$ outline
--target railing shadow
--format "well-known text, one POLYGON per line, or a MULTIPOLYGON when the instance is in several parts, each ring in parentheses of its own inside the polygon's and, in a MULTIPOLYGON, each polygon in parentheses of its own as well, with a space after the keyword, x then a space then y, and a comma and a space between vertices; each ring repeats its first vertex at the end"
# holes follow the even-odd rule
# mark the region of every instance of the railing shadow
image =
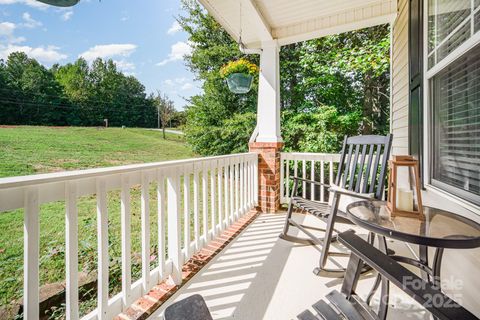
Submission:
MULTIPOLYGON (((283 227, 284 215, 261 215, 235 240, 220 254, 216 257, 206 266, 169 301, 172 302, 194 294, 201 294, 205 299, 214 319, 229 319, 233 318, 248 319, 262 319, 271 300, 293 246, 279 241, 278 236, 283 227)), ((154 315, 159 317, 167 303, 154 315)))

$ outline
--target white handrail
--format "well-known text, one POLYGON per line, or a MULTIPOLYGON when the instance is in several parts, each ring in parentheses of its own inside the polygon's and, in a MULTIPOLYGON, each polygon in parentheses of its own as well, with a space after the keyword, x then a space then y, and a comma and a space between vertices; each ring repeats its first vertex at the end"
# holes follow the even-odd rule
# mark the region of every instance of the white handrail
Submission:
POLYGON ((255 152, 223 156, 75 171, 0 179, 0 212, 23 208, 25 229, 24 242, 24 319, 39 319, 39 217, 41 204, 57 201, 65 201, 66 233, 66 310, 68 319, 78 319, 78 217, 77 199, 85 195, 96 195, 97 203, 98 268, 97 308, 82 319, 110 319, 124 310, 135 300, 145 294, 156 284, 170 276, 177 285, 182 282, 182 266, 193 254, 201 249, 216 235, 238 219, 257 204, 256 190, 258 190, 258 156, 255 152), (122 291, 109 299, 108 210, 107 192, 120 189, 122 250, 122 291), (141 250, 142 276, 138 281, 131 283, 131 225, 130 192, 133 185, 140 185, 141 195, 141 250), (151 237, 150 226, 150 188, 154 184, 157 189, 158 231, 158 263, 154 270, 150 268, 151 237), (190 219, 194 219, 194 231, 190 231, 190 219), (167 243, 169 252, 165 258, 167 243), (201 225, 204 229, 200 235, 201 225))
MULTIPOLYGON (((340 161, 340 154, 312 153, 281 153, 281 168, 280 197, 281 203, 288 203, 290 199, 290 192, 293 185, 289 176, 299 176, 305 179, 331 184, 334 178, 334 164, 340 161)), ((323 202, 328 200, 328 193, 326 188, 322 186, 318 186, 312 183, 302 182, 300 188, 303 197, 308 197, 309 199, 316 200, 323 202)))

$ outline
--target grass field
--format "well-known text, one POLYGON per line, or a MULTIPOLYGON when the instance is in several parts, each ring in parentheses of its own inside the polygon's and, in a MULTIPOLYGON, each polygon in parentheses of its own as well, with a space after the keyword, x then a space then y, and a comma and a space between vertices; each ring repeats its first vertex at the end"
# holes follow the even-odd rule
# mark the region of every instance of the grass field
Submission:
POLYGON ((183 142, 183 136, 172 134, 167 134, 167 140, 162 140, 162 132, 142 129, 127 129, 111 128, 107 129, 83 128, 15 127, 17 128, 0 128, 0 177, 13 176, 68 170, 121 165, 126 164, 151 162, 187 158, 194 156, 183 142))
MULTIPOLYGON (((0 128, 0 177, 14 176, 68 170, 188 158, 193 156, 179 135, 167 134, 167 139, 163 141, 161 132, 141 129, 121 129, 19 127, 15 128, 0 128)), ((0 307, 13 306, 12 302, 22 297, 23 257, 23 209, 0 214, 0 226, 3 230, 0 234, 0 307)), ((64 202, 42 204, 40 216, 40 277, 41 285, 64 281, 65 277, 65 217, 64 202)), ((78 201, 79 241, 79 268, 84 273, 95 277, 97 253, 96 220, 96 198, 91 196, 82 198, 78 201)), ((110 274, 110 290, 112 295, 118 292, 120 280, 120 216, 119 191, 110 191, 108 195, 110 274)), ((140 193, 138 187, 133 187, 131 195, 132 199, 132 273, 135 281, 140 275, 140 193)), ((151 244, 157 243, 157 223, 156 210, 151 211, 151 244)), ((94 300, 81 303, 81 310, 84 314, 93 308, 94 300)), ((151 185, 151 208, 156 208, 156 185, 151 185)), ((155 247, 152 246, 152 265, 156 264, 155 247)), ((62 310, 51 318, 61 317, 62 310)))

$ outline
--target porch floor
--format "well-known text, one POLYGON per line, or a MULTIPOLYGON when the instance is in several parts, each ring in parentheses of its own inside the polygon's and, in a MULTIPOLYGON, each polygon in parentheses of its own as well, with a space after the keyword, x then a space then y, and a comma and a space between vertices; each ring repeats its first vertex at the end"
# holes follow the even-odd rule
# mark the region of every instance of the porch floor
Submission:
MULTIPOLYGON (((261 214, 235 239, 220 253, 181 288, 148 319, 153 320, 161 319, 165 308, 170 304, 193 294, 201 294, 205 299, 214 319, 235 319, 246 320, 269 319, 295 319, 297 315, 334 289, 340 290, 342 279, 330 276, 317 276, 312 273, 313 268, 317 265, 320 254, 319 247, 299 245, 277 238, 283 227, 285 213, 261 214)), ((388 319, 428 319, 429 315, 415 302, 401 292, 393 285, 391 290, 393 306, 389 309, 388 319)), ((374 278, 374 273, 367 273, 362 278, 357 291, 365 297, 372 285, 374 278)), ((402 243, 389 241, 388 246, 400 254, 412 256, 408 247, 402 243)), ((297 214, 295 219, 310 225, 322 226, 322 222, 313 217, 297 214)), ((349 257, 336 257, 329 261, 330 267, 340 264, 345 266, 349 257)), ((338 230, 356 229, 358 234, 366 234, 365 230, 355 226, 337 224, 338 230)), ((334 244, 333 251, 344 251, 340 244, 334 244)), ((378 291, 373 303, 378 302, 378 291)), ((297 231, 292 227, 292 234, 297 231)))

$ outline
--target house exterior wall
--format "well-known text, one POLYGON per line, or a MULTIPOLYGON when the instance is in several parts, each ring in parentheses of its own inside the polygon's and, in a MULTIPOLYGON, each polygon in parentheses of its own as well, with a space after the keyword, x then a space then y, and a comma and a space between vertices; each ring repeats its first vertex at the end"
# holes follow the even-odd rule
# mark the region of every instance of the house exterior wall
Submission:
POLYGON ((392 32, 392 73, 392 86, 391 131, 393 135, 392 155, 408 154, 408 103, 409 99, 408 76, 408 0, 399 0, 397 8, 398 12, 398 16, 393 25, 392 32))
MULTIPOLYGON (((409 154, 409 143, 408 130, 409 120, 408 116, 409 110, 409 60, 408 56, 409 0, 398 0, 398 15, 392 27, 392 40, 391 71, 392 75, 391 90, 391 131, 394 135, 392 155, 409 154)), ((445 250, 442 266, 442 287, 449 295, 476 315, 480 317, 480 303, 478 303, 478 296, 480 284, 478 273, 480 262, 480 249, 472 250, 445 250)), ((472 204, 431 186, 426 182, 426 189, 421 193, 425 205, 441 208, 467 217, 480 223, 480 209, 472 204)), ((430 253, 430 259, 433 258, 433 248, 430 253)), ((425 167, 431 161, 426 160, 425 167)))

